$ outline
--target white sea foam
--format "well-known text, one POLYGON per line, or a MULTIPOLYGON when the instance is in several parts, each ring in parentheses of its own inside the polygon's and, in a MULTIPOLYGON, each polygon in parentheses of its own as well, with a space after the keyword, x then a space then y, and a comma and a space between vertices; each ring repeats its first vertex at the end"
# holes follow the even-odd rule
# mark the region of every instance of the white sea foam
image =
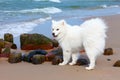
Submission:
POLYGON ((59 0, 33 0, 36 1, 49 1, 59 3, 61 3, 61 1, 59 0))
POLYGON ((0 30, 1 28, 0 34, 0 38, 4 38, 3 37, 5 33, 10 33, 14 35, 14 37, 16 37, 23 33, 27 33, 33 30, 36 26, 42 22, 46 21, 47 20, 51 19, 51 17, 49 17, 44 19, 42 18, 36 20, 24 22, 19 22, 10 24, 0 25, 0 30))
POLYGON ((61 1, 59 0, 48 0, 54 2, 61 3, 61 1))
POLYGON ((41 9, 37 8, 33 9, 28 9, 15 11, 0 11, 0 12, 4 12, 11 13, 9 12, 14 13, 38 13, 42 12, 50 14, 54 14, 57 13, 62 12, 62 10, 58 8, 54 7, 49 7, 45 8, 39 8, 41 9))
POLYGON ((110 5, 112 6, 105 5, 101 5, 102 8, 113 8, 120 7, 119 5, 110 5))

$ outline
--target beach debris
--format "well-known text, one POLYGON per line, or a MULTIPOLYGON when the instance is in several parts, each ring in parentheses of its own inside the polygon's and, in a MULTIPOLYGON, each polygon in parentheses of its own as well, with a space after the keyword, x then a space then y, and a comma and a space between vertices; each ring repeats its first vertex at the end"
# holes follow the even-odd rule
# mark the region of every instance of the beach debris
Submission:
POLYGON ((48 53, 44 50, 34 50, 32 51, 27 54, 23 55, 23 61, 30 62, 32 62, 32 59, 34 55, 46 55, 48 53))
POLYGON ((10 53, 8 60, 9 63, 17 63, 22 61, 22 54, 20 53, 12 52, 14 53, 10 53))
POLYGON ((62 48, 58 47, 60 48, 53 49, 52 51, 48 52, 48 54, 46 54, 46 60, 49 61, 53 61, 51 60, 55 58, 55 56, 63 56, 63 53, 62 48))
POLYGON ((84 65, 88 65, 89 63, 90 62, 86 59, 80 59, 82 58, 78 59, 76 65, 80 65, 78 66, 84 65))
POLYGON ((53 48, 53 44, 52 40, 45 36, 44 35, 35 33, 36 34, 22 34, 20 35, 20 39, 21 49, 24 50, 30 50, 43 49, 43 50, 52 49, 53 48))
POLYGON ((111 48, 106 48, 104 51, 104 55, 113 55, 113 49, 111 48))
POLYGON ((63 62, 63 57, 61 56, 55 56, 52 60, 52 65, 57 65, 62 62, 63 62))
POLYGON ((44 55, 37 54, 33 56, 32 59, 32 64, 42 64, 45 60, 45 55, 44 55))
POLYGON ((10 42, 13 43, 13 35, 9 33, 5 33, 7 34, 4 34, 4 41, 10 42))
POLYGON ((112 60, 108 58, 107 61, 111 61, 112 60))
POLYGON ((114 64, 113 66, 116 67, 120 67, 120 60, 117 60, 114 64))

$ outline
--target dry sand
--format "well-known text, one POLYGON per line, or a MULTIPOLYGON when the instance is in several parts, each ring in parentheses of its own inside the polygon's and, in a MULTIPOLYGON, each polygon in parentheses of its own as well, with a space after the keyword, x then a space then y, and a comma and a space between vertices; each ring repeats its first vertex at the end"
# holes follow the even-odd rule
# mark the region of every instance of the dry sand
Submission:
POLYGON ((105 55, 100 56, 97 60, 97 64, 94 70, 89 71, 85 70, 85 66, 68 66, 70 65, 63 66, 59 66, 51 65, 51 62, 46 62, 40 65, 34 65, 29 63, 23 62, 15 64, 11 64, 7 62, 7 59, 3 58, 0 59, 0 80, 120 80, 120 68, 118 67, 113 67, 113 65, 119 58, 120 60, 120 43, 119 45, 120 37, 119 38, 120 30, 120 15, 114 15, 112 16, 108 16, 102 17, 105 21, 109 27, 108 30, 107 34, 108 36, 107 40, 106 47, 112 47, 114 51, 114 55, 108 56, 103 56, 105 55), (110 61, 106 60, 108 59, 112 60, 110 61))

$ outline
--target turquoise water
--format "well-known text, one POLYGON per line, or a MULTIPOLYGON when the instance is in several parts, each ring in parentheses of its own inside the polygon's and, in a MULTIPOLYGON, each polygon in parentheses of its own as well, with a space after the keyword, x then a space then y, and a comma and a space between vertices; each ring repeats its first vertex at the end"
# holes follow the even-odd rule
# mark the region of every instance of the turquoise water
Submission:
POLYGON ((0 38, 3 38, 4 33, 11 33, 15 36, 13 37, 18 37, 20 34, 25 33, 39 33, 43 34, 47 36, 51 36, 50 34, 51 20, 53 19, 58 20, 63 19, 67 20, 67 22, 74 25, 75 24, 79 24, 83 22, 82 18, 85 18, 93 16, 100 16, 109 15, 120 14, 120 1, 118 0, 0 0, 0 38))

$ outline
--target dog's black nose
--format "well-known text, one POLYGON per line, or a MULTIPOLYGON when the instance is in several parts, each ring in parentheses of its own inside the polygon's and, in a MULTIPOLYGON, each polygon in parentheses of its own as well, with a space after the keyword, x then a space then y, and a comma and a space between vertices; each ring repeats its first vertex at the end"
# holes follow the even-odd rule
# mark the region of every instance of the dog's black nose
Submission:
POLYGON ((52 33, 53 36, 55 36, 55 33, 52 33))

